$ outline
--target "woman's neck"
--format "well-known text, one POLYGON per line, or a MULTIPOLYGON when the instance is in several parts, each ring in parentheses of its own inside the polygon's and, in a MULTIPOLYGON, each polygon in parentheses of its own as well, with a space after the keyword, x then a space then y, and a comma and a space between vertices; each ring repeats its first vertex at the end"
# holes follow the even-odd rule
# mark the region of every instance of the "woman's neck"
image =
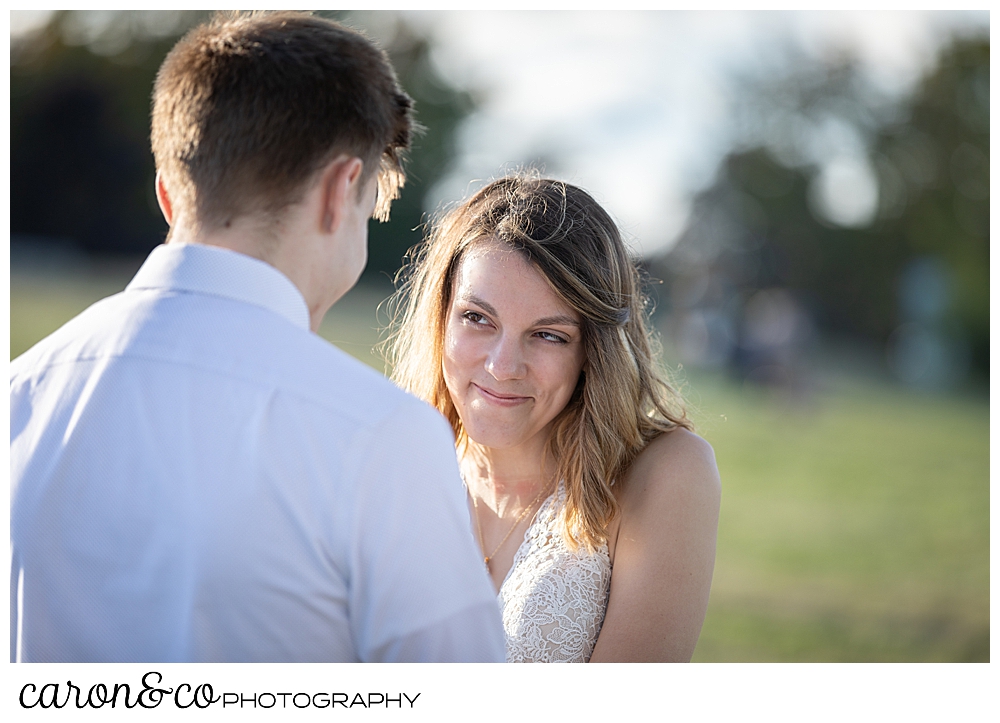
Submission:
POLYGON ((486 448, 476 444, 470 440, 460 460, 460 466, 470 493, 487 505, 501 518, 515 515, 545 490, 550 489, 556 473, 555 464, 546 458, 544 447, 536 450, 486 448))

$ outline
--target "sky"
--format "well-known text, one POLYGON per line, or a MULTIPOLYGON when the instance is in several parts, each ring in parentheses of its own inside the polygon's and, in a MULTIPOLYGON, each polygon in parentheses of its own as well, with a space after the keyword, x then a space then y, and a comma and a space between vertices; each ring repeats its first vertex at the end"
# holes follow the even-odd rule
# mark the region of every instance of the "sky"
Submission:
MULTIPOLYGON (((781 50, 789 46, 817 58, 845 49, 859 58, 873 82, 890 97, 907 93, 932 64, 937 50, 952 33, 989 29, 989 12, 737 11, 404 11, 405 18, 434 40, 433 60, 443 79, 472 92, 481 104, 459 129, 457 157, 448 175, 429 193, 428 210, 461 199, 504 172, 532 162, 544 172, 584 187, 615 216, 637 254, 648 257, 669 249, 686 225, 695 193, 710 184, 721 159, 736 141, 730 104, 739 75, 780 72, 781 50)), ((864 225, 877 204, 877 190, 862 140, 845 128, 830 127, 815 145, 813 159, 822 170, 816 183, 819 202, 830 220, 847 225, 864 225)), ((49 11, 11 11, 11 34, 25 32, 46 19, 49 11)), ((357 12, 358 22, 376 38, 391 31, 385 12, 357 12)))
MULTIPOLYGON (((865 12, 626 11, 450 12, 433 13, 410 11, 406 17, 436 39, 434 59, 441 74, 455 85, 475 91, 483 102, 460 130, 458 159, 450 174, 432 192, 431 206, 464 197, 495 176, 528 161, 539 161, 547 172, 585 188, 614 215, 639 254, 647 257, 668 249, 685 226, 694 194, 711 183, 719 162, 734 142, 729 103, 739 73, 770 72, 786 42, 817 58, 844 48, 856 54, 874 83, 890 97, 908 92, 932 63, 938 48, 952 33, 988 28, 989 13, 865 12)), ((849 134, 832 132, 816 151, 823 172, 818 191, 831 219, 849 225, 865 222, 876 202, 877 189, 861 143, 849 134)))

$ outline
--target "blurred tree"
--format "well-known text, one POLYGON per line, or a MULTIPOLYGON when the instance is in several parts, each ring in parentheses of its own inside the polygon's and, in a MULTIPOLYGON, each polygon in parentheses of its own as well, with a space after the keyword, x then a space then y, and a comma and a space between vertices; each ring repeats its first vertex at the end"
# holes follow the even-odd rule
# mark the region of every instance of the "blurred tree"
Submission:
MULTIPOLYGON (((149 145, 149 96, 159 63, 175 39, 171 38, 128 38, 128 45, 113 55, 102 55, 78 37, 76 18, 70 11, 55 13, 48 24, 37 33, 12 45, 11 89, 11 234, 71 239, 89 252, 144 253, 161 241, 167 230, 152 193, 154 172, 149 145)), ((124 35, 128 29, 109 25, 106 32, 124 35)))
POLYGON ((382 224, 372 220, 369 229, 369 261, 365 271, 365 277, 392 278, 400 266, 404 253, 421 240, 426 208, 425 199, 427 193, 446 171, 455 153, 455 132, 459 124, 474 108, 473 99, 468 93, 454 89, 443 81, 430 61, 432 45, 428 38, 417 34, 413 28, 397 16, 390 31, 390 36, 384 43, 399 77, 400 84, 415 100, 416 120, 422 127, 414 139, 407 166, 407 180, 401 197, 393 203, 390 222, 382 224))
POLYGON ((974 367, 988 372, 989 350, 989 41, 985 39, 956 42, 944 51, 935 70, 922 82, 909 104, 907 119, 881 129, 872 147, 880 173, 881 218, 873 229, 884 243, 897 247, 896 264, 921 256, 938 259, 948 271, 952 301, 945 313, 969 340, 974 367))
MULTIPOLYGON (((152 188, 155 171, 149 145, 150 96, 156 72, 165 55, 183 32, 207 16, 204 11, 164 12, 117 11, 83 13, 66 11, 55 13, 43 29, 11 44, 11 232, 28 240, 46 237, 70 239, 90 253, 145 254, 163 239, 167 227, 158 210, 152 188)), ((408 165, 408 181, 387 225, 372 222, 368 275, 393 275, 405 251, 419 240, 424 193, 440 176, 453 154, 452 136, 458 123, 472 108, 471 98, 446 86, 429 61, 430 43, 395 13, 379 13, 382 39, 404 87, 416 101, 416 117, 427 129, 415 141, 408 165)), ((364 30, 365 16, 338 12, 321 12, 364 30)))
MULTIPOLYGON (((955 39, 911 96, 893 104, 872 91, 848 58, 824 67, 798 62, 791 76, 752 87, 752 105, 741 109, 745 135, 756 141, 724 158, 714 184, 696 198, 690 224, 675 247, 655 264, 657 272, 673 280, 675 292, 664 302, 675 314, 709 305, 728 320, 728 329, 739 330, 743 305, 757 290, 787 288, 807 307, 820 329, 885 344, 908 318, 907 304, 900 302, 904 278, 918 261, 930 259, 945 269, 951 294, 935 323, 956 344, 969 347, 974 368, 988 373, 989 321, 989 44, 987 39, 955 39), (877 180, 877 198, 868 217, 842 223, 832 222, 819 197, 826 162, 839 159, 831 137, 866 162, 877 180)), ((739 346, 739 331, 730 331, 727 343, 733 353, 739 346)), ((850 201, 850 183, 838 191, 850 201)))

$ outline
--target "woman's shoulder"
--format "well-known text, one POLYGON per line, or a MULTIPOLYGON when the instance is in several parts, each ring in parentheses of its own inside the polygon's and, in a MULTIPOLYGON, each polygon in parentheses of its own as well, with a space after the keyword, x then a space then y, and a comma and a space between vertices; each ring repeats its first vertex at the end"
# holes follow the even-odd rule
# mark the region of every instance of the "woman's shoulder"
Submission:
POLYGON ((651 511, 664 507, 676 508, 677 504, 717 504, 721 493, 721 482, 712 446, 700 436, 684 428, 678 427, 651 440, 634 461, 627 474, 620 499, 623 515, 627 516, 635 508, 651 511))
POLYGON ((653 438, 639 454, 637 459, 646 457, 651 458, 661 457, 665 455, 702 458, 714 464, 714 451, 710 443, 697 434, 683 427, 678 426, 653 438))
POLYGON ((690 661, 707 608, 715 555, 721 488, 713 450, 704 439, 681 427, 653 439, 635 460, 622 486, 620 523, 615 541, 610 597, 606 617, 592 660, 605 661, 615 660, 690 661))

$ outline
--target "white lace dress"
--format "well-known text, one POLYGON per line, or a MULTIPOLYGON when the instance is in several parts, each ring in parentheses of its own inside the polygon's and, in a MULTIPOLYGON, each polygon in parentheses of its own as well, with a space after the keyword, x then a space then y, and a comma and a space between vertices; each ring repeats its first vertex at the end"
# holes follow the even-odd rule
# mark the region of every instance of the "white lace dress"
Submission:
POLYGON ((560 510, 565 500, 565 488, 562 484, 542 505, 529 528, 498 594, 507 645, 506 662, 588 662, 604 620, 611 578, 611 567, 607 545, 590 554, 582 546, 574 553, 565 543, 557 525, 560 510))

